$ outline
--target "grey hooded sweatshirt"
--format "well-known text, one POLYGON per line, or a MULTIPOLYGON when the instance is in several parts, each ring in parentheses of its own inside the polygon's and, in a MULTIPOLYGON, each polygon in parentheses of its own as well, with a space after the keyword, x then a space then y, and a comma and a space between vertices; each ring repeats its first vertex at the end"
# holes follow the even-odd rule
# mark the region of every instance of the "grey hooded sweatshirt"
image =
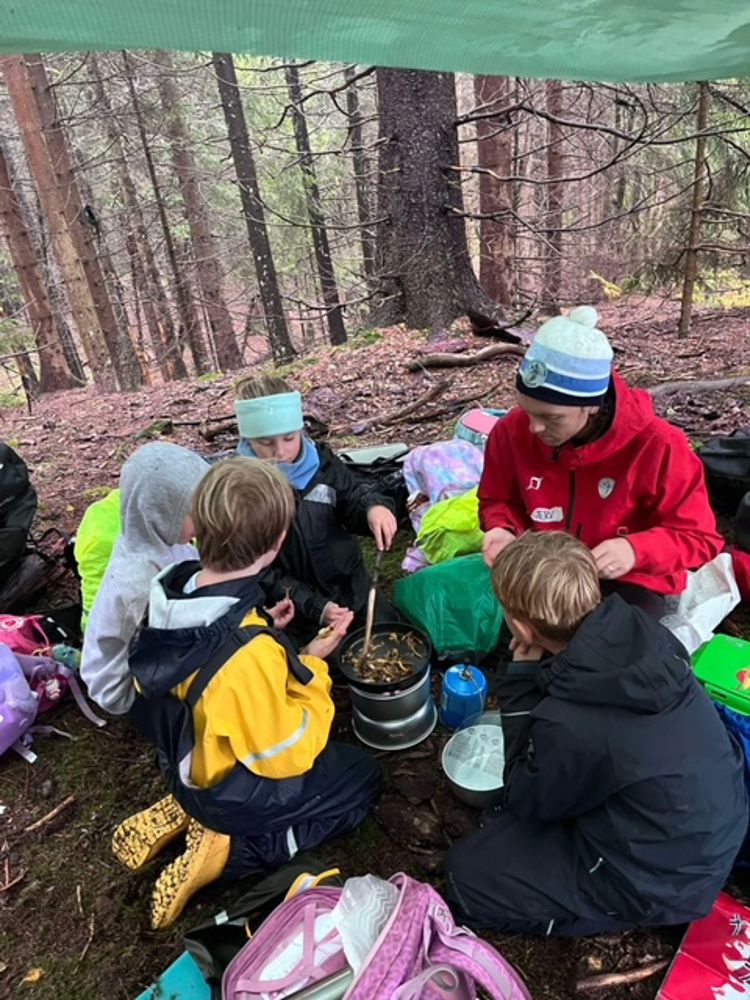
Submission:
POLYGON ((169 564, 198 558, 193 545, 177 544, 184 521, 188 514, 193 492, 210 466, 195 453, 173 444, 155 442, 144 445, 127 460, 120 475, 122 532, 116 543, 105 575, 90 614, 82 652, 81 675, 94 702, 112 714, 126 714, 134 699, 133 681, 128 668, 128 647, 147 607, 151 580, 169 564))

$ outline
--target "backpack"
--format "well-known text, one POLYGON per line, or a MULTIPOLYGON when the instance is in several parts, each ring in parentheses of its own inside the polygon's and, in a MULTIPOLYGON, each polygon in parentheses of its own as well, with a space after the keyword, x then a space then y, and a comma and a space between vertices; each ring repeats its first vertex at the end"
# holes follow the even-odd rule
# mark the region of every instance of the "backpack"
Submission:
POLYGON ((454 437, 465 440, 484 451, 490 433, 498 421, 507 414, 508 410, 498 409, 475 408, 464 413, 456 423, 454 437))
POLYGON ((43 654, 49 654, 52 644, 43 627, 43 617, 39 615, 23 616, 0 614, 0 644, 5 645, 14 652, 28 655, 43 654))
POLYGON ((729 437, 719 438, 709 441, 699 449, 697 453, 705 468, 707 486, 710 498, 715 509, 721 514, 734 515, 746 492, 750 490, 750 431, 742 428, 729 437))
POLYGON ((478 986, 494 1000, 530 1000, 530 996, 517 973, 494 948, 463 927, 456 927, 446 903, 432 887, 402 874, 397 874, 387 882, 372 877, 348 880, 343 889, 330 887, 311 888, 279 905, 229 965, 222 981, 222 1000, 280 1000, 302 991, 306 997, 353 1000, 420 1000, 472 1000, 478 986), (346 955, 358 955, 358 970, 353 972, 346 955), (349 924, 343 937, 339 932, 348 918, 349 924), (345 954, 344 936, 349 944, 345 954))
POLYGON ((394 507, 394 513, 399 523, 405 520, 407 513, 408 491, 404 480, 403 469, 404 460, 409 452, 408 446, 402 443, 347 450, 338 454, 339 459, 351 470, 357 481, 374 490, 391 501, 394 507))
POLYGON ((37 508, 37 495, 31 484, 27 466, 17 453, 7 444, 0 442, 0 572, 3 578, 7 577, 20 561, 25 551, 30 529, 37 508))

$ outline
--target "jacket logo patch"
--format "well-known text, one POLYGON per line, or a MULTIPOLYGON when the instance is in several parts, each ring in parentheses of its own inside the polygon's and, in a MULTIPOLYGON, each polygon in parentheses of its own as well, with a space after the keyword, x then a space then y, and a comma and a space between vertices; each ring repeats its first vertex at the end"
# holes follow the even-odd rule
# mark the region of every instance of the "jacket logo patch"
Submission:
POLYGON ((563 508, 559 507, 547 508, 537 507, 530 514, 530 518, 537 523, 561 523, 564 519, 563 508))
POLYGON ((324 483, 319 483, 314 486, 312 490, 304 496, 303 500, 309 502, 315 502, 332 506, 336 506, 336 492, 334 488, 324 483))
POLYGON ((607 499, 612 493, 615 487, 615 480, 612 478, 603 478, 599 480, 598 487, 598 491, 600 498, 607 499))
POLYGON ((537 491, 541 489, 543 482, 543 477, 531 476, 529 482, 526 488, 527 491, 537 491))

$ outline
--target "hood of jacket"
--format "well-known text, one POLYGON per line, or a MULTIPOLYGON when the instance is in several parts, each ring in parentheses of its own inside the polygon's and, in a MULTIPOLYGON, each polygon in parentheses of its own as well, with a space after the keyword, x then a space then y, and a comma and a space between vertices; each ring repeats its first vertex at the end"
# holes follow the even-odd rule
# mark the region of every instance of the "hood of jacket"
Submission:
POLYGON ((148 698, 161 697, 219 654, 233 632, 238 628, 249 611, 262 607, 264 596, 255 576, 198 588, 188 595, 183 594, 184 583, 201 568, 198 562, 190 561, 166 569, 153 580, 150 593, 147 624, 135 636, 130 653, 130 670, 138 681, 142 694, 148 698))
POLYGON ((627 604, 617 595, 613 595, 596 608, 585 620, 568 646, 540 667, 540 683, 550 695, 565 701, 619 708, 642 714, 658 714, 682 699, 690 683, 692 669, 687 651, 672 633, 641 611, 627 604))

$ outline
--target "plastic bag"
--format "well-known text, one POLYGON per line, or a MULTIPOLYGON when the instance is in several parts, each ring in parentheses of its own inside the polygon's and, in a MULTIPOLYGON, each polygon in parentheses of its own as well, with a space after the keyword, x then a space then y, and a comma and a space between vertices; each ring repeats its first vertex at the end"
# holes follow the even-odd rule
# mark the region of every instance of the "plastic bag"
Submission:
POLYGON ((740 595, 733 569, 731 553, 724 552, 696 571, 688 574, 688 586, 680 596, 675 610, 662 618, 661 623, 677 637, 691 654, 713 637, 715 629, 740 601, 740 595))
POLYGON ((423 551, 429 563, 436 564, 481 550, 484 534, 479 525, 477 488, 465 494, 441 501, 430 508, 424 516, 417 538, 417 543, 423 551))
POLYGON ((411 576, 398 580, 394 588, 394 603, 409 620, 428 634, 439 656, 457 655, 467 656, 472 662, 496 648, 503 618, 502 610, 493 592, 490 571, 480 554, 472 554, 420 570, 411 576))

